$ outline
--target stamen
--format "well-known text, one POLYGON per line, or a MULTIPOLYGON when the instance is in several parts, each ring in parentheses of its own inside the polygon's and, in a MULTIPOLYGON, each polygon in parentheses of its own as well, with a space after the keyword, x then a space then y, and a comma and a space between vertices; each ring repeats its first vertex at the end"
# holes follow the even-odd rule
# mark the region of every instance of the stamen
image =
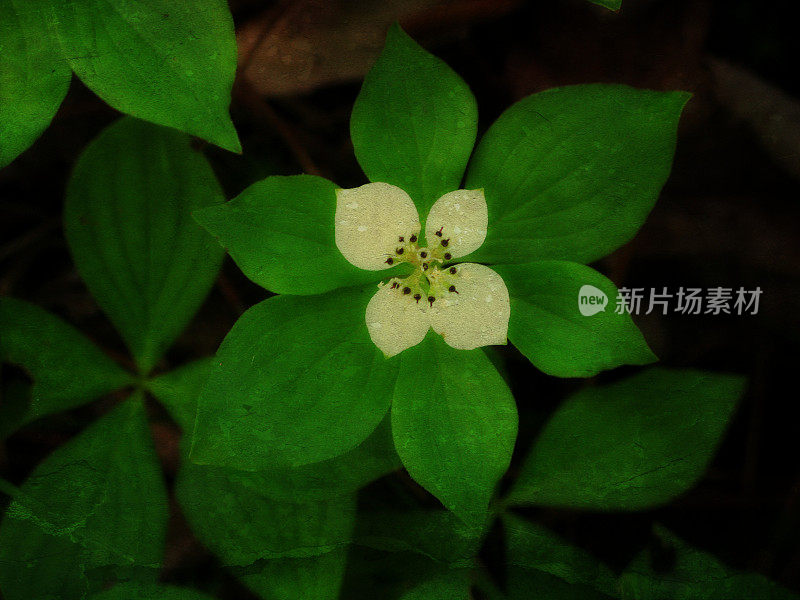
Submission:
POLYGON ((412 234, 409 241, 413 243, 417 241, 417 236, 414 234, 412 234))
POLYGON ((394 261, 392 257, 389 257, 385 262, 390 265, 392 265, 394 261))
POLYGON ((444 254, 444 259, 447 260, 451 260, 452 258, 452 254, 448 252, 444 254))
POLYGON ((429 296, 427 299, 430 304, 431 308, 432 307, 434 300, 435 302, 435 297, 433 296, 429 296))
POLYGON ((399 242, 404 242, 404 236, 399 236, 399 242))
POLYGON ((443 226, 442 228, 441 226, 439 230, 435 232, 435 235, 439 237, 442 237, 443 233, 442 235, 443 226))
POLYGON ((454 285, 450 285, 448 289, 449 292, 453 292, 457 294, 459 294, 458 293, 454 285))
POLYGON ((445 239, 440 242, 443 247, 447 247, 449 243, 449 238, 447 239, 445 239))
POLYGON ((417 293, 413 296, 417 303, 418 303, 421 298, 421 294, 417 293))
POLYGON ((396 253, 399 255, 402 255, 404 252, 404 248, 401 247, 396 249, 396 253))
POLYGON ((422 266, 423 270, 428 270, 429 266, 428 263, 423 263, 422 266))
POLYGON ((395 289, 399 287, 399 283, 397 282, 393 282, 391 286, 391 289, 395 289))
POLYGON ((406 295, 408 295, 411 291, 412 290, 408 287, 405 287, 403 290, 403 294, 406 295))
POLYGON ((420 257, 424 259, 427 258, 428 255, 427 252, 424 251, 420 253, 420 257))
POLYGON ((449 273, 452 274, 456 274, 457 272, 457 271, 456 267, 452 267, 449 269, 449 273))

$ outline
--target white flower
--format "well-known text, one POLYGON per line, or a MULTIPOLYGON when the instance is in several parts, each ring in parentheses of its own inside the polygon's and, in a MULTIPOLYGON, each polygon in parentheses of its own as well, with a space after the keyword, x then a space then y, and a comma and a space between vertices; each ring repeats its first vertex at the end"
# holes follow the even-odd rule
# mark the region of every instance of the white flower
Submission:
POLYGON ((486 236, 488 216, 483 190, 458 190, 442 195, 430 209, 425 228, 426 246, 420 240, 421 223, 415 205, 407 193, 398 187, 384 183, 370 183, 357 188, 338 190, 335 220, 335 238, 337 246, 347 260, 358 268, 369 270, 383 270, 403 262, 409 263, 415 270, 404 278, 393 278, 381 284, 366 308, 365 318, 370 337, 388 358, 421 342, 431 327, 452 347, 467 350, 487 345, 506 344, 510 307, 508 290, 502 278, 494 270, 476 263, 452 264, 453 260, 466 255, 480 247, 486 236))

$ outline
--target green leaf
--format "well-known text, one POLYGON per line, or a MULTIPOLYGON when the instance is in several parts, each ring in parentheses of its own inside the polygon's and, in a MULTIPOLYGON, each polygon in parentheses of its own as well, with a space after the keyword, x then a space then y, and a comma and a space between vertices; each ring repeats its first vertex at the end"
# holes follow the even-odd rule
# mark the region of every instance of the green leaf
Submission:
POLYGON ((295 499, 314 500, 322 500, 355 492, 369 483, 401 467, 401 462, 394 448, 391 435, 389 413, 370 436, 353 449, 339 456, 323 461, 292 468, 270 469, 263 471, 263 479, 260 486, 264 493, 276 499, 287 501, 295 499))
POLYGON ((291 557, 298 558, 322 555, 350 543, 355 512, 354 496, 348 495, 317 502, 284 502, 274 500, 259 490, 259 474, 238 472, 233 478, 229 474, 231 470, 194 464, 190 461, 183 461, 179 473, 176 493, 183 510, 197 536, 229 566, 248 566, 260 560, 291 557), (248 476, 251 480, 245 483, 248 476))
POLYGON ((471 598, 469 590, 470 586, 468 576, 468 572, 459 570, 446 573, 437 577, 425 581, 402 595, 401 600, 470 600, 471 598))
POLYGON ((35 469, 9 507, 0 527, 0 588, 7 600, 68 600, 82 598, 88 592, 103 589, 110 581, 134 579, 154 580, 163 557, 167 517, 167 497, 158 461, 152 443, 140 395, 125 402, 54 452, 35 469))
POLYGON ((530 598, 545 597, 549 599, 600 599, 618 596, 616 579, 612 571, 587 552, 570 544, 545 528, 508 513, 503 516, 507 545, 509 599, 514 600, 526 600, 530 598))
POLYGON ((91 596, 89 600, 214 600, 211 596, 190 589, 166 585, 134 583, 125 583, 91 596))
POLYGON ((396 361, 387 360, 369 337, 364 316, 365 307, 377 287, 369 286, 363 289, 347 289, 316 296, 277 296, 264 301, 248 310, 235 324, 217 352, 218 365, 212 373, 200 397, 191 458, 196 462, 249 470, 294 467, 329 459, 353 449, 373 432, 388 410, 398 370, 396 361))
POLYGON ((414 199, 423 220, 434 201, 443 194, 458 188, 475 141, 477 124, 477 108, 475 99, 464 81, 442 61, 428 53, 403 32, 398 25, 393 25, 388 32, 385 48, 365 79, 351 116, 351 135, 357 159, 368 178, 374 182, 387 182, 403 189, 414 199))
POLYGON ((632 238, 645 220, 670 172, 675 146, 678 120, 689 95, 684 92, 659 92, 634 89, 626 86, 597 84, 556 88, 527 97, 506 110, 486 133, 477 148, 467 173, 466 189, 484 188, 489 211, 489 224, 485 244, 469 257, 478 262, 518 263, 544 259, 556 259, 587 263, 603 257, 632 238))
POLYGON ((228 106, 237 63, 237 51, 232 17, 224 0, 197 0, 187 3, 164 0, 50 0, 56 8, 58 34, 65 57, 78 77, 102 99, 117 110, 145 120, 203 138, 225 149, 240 153, 241 149, 236 132, 228 114, 228 106))
MULTIPOLYGON (((350 547, 345 580, 340 598, 350 600, 375 600, 376 590, 380 591, 380 600, 400 600, 403 595, 431 580, 439 579, 450 571, 450 566, 415 552, 391 551, 381 551, 361 545, 355 544, 350 547)), ((454 572, 464 572, 460 569, 453 569, 454 572)))
POLYGON ((594 510, 638 510, 665 503, 690 488, 703 474, 719 442, 744 388, 743 377, 690 370, 651 368, 637 375, 609 385, 585 388, 566 400, 545 426, 523 464, 519 477, 509 496, 509 503, 571 507, 594 510))
POLYGON ((198 222, 219 240, 246 276, 259 285, 275 293, 298 294, 318 294, 341 287, 360 284, 391 276, 390 272, 374 272, 356 268, 347 261, 336 246, 334 234, 335 195, 336 185, 322 178, 308 175, 293 176, 273 176, 252 185, 230 202, 198 211, 194 215, 198 222))
POLYGON ((259 493, 279 501, 321 501, 353 493, 372 481, 397 469, 401 466, 399 457, 393 449, 388 416, 370 436, 354 449, 334 458, 293 468, 273 468, 256 471, 241 471, 227 467, 205 467, 217 469, 232 481, 247 487, 254 487, 259 493))
POLYGON ((346 566, 347 552, 346 548, 340 548, 318 556, 303 558, 285 558, 266 561, 258 566, 232 569, 239 579, 265 600, 279 599, 328 600, 338 600, 346 566))
POLYGON ((194 426, 197 407, 197 399, 215 363, 215 357, 207 357, 187 364, 152 379, 147 384, 148 389, 167 410, 171 416, 184 432, 191 432, 194 426))
MULTIPOLYGON (((354 492, 373 480, 399 468, 402 464, 393 447, 388 414, 372 434, 354 449, 334 458, 293 468, 274 468, 254 472, 220 468, 226 471, 227 476, 245 485, 255 485, 256 489, 276 500, 322 500, 354 492)), ((148 385, 149 389, 166 408, 184 432, 192 432, 194 427, 198 396, 215 363, 215 358, 200 360, 150 381, 148 385)))
POLYGON ((617 289, 611 281, 588 266, 562 261, 539 261, 534 263, 496 266, 496 270, 502 277, 508 288, 511 300, 511 313, 508 335, 510 341, 536 366, 547 374, 562 377, 589 377, 624 364, 637 365, 647 364, 657 360, 629 315, 614 312, 617 289), (606 295, 605 309, 592 315, 582 315, 579 295, 603 297, 593 290, 584 294, 582 288, 587 284, 606 295))
POLYGON ((453 568, 471 568, 474 564, 474 558, 478 553, 484 527, 467 525, 450 511, 417 509, 401 511, 395 510, 382 510, 364 511, 359 514, 354 537, 355 543, 372 548, 389 552, 417 553, 453 568))
POLYGON ((798 600, 800 596, 759 574, 739 572, 724 565, 715 557, 692 547, 662 527, 657 526, 654 531, 659 539, 658 547, 643 552, 634 559, 620 578, 623 600, 798 600))
POLYGON ((617 11, 621 9, 622 4, 622 0, 589 0, 593 3, 606 8, 613 11, 617 11))
POLYGON ((70 69, 63 59, 57 42, 48 30, 46 5, 28 0, 6 0, 0 3, 0 169, 8 164, 35 141, 48 126, 66 94, 71 78, 70 69))
POLYGON ((509 464, 517 432, 517 414, 514 400, 508 387, 482 350, 461 351, 450 348, 436 335, 430 333, 422 343, 401 353, 401 365, 391 412, 393 436, 398 453, 411 476, 458 516, 470 524, 483 523, 494 488, 509 464))
POLYGON ((28 406, 19 408, 14 418, 8 413, 6 401, 0 405, 0 436, 7 434, 17 427, 46 415, 78 406, 132 382, 132 378, 77 330, 57 317, 37 306, 18 299, 3 297, 0 302, 0 361, 19 365, 27 371, 34 381, 28 406))
POLYGON ((184 462, 179 473, 176 494, 194 533, 249 587, 266 598, 307 598, 311 600, 336 599, 343 575, 347 545, 351 539, 355 510, 355 498, 351 495, 320 502, 277 502, 258 489, 262 479, 258 473, 247 474, 239 473, 234 477, 229 476, 230 470, 184 462))
POLYGON ((65 210, 65 231, 77 268, 93 295, 120 332, 143 373, 148 373, 196 312, 216 278, 224 253, 190 216, 194 209, 223 202, 223 193, 203 155, 191 147, 189 138, 177 132, 125 117, 106 129, 82 154, 68 186, 65 210))

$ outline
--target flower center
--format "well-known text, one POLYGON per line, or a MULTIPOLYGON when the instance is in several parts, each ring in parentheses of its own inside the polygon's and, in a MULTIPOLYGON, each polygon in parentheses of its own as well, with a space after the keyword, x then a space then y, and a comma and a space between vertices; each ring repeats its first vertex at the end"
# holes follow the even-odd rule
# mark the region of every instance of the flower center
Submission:
POLYGON ((442 226, 435 233, 436 238, 432 248, 419 246, 417 235, 399 236, 398 242, 393 254, 384 261, 391 266, 404 262, 411 264, 415 268, 411 274, 403 278, 395 277, 387 282, 392 290, 396 290, 398 295, 407 297, 410 302, 414 302, 422 307, 428 306, 432 308, 437 300, 459 293, 457 285, 459 275, 457 266, 443 266, 454 257, 448 250, 450 239, 444 235, 442 226))

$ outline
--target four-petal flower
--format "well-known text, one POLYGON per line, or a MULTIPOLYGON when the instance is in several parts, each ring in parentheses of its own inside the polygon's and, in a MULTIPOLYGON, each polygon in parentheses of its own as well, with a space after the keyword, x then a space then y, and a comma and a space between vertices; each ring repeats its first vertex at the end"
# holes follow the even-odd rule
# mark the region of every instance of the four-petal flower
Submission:
POLYGON ((475 263, 453 264, 453 260, 467 255, 480 247, 486 237, 488 216, 483 190, 456 190, 440 197, 431 208, 427 218, 423 243, 419 216, 413 201, 407 193, 393 185, 377 182, 350 189, 338 189, 335 219, 335 238, 337 247, 351 264, 364 270, 382 270, 405 262, 412 267, 410 274, 382 282, 366 308, 365 317, 370 337, 388 358, 422 341, 431 327, 453 348, 468 350, 487 345, 506 343, 510 310, 509 293, 501 277, 489 267, 475 263))

